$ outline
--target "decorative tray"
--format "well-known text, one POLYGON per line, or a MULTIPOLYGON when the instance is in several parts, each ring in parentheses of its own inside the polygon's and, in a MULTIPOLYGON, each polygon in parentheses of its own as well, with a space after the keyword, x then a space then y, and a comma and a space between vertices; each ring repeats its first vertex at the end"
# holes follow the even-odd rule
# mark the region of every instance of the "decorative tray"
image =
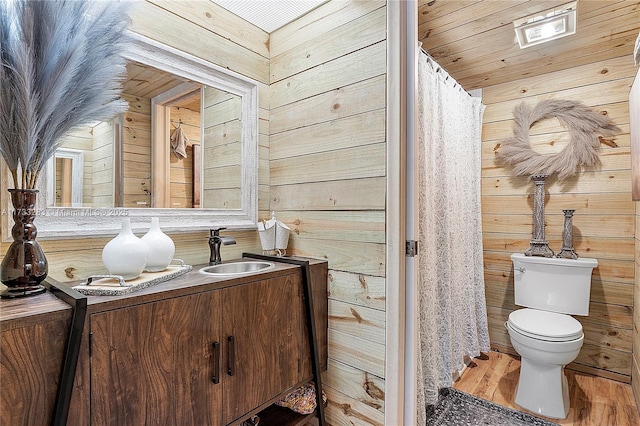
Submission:
POLYGON ((181 263, 178 265, 169 265, 164 271, 156 272, 144 272, 137 278, 125 281, 122 276, 114 275, 93 275, 88 277, 86 281, 71 288, 83 294, 93 296, 112 296, 128 294, 172 279, 184 274, 192 270, 192 266, 183 264, 185 263, 177 258, 173 260, 181 263))

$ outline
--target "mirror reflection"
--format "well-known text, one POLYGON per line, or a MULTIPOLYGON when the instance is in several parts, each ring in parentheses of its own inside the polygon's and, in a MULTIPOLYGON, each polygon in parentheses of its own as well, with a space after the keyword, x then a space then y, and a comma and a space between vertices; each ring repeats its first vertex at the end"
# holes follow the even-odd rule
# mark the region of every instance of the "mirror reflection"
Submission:
POLYGON ((179 208, 242 209, 242 98, 235 94, 162 71, 132 60, 127 66, 127 78, 123 85, 123 97, 129 104, 129 110, 110 122, 97 122, 75 130, 68 135, 47 168, 47 207, 134 208, 179 208))
MULTIPOLYGON (((46 179, 40 179, 38 205, 43 207, 39 218, 38 237, 44 239, 77 236, 108 236, 120 230, 122 216, 130 216, 134 233, 147 229, 150 217, 159 217, 165 232, 189 232, 209 230, 212 225, 234 229, 255 229, 257 221, 258 122, 258 86, 256 82, 232 71, 179 50, 134 33, 128 33, 129 42, 125 55, 129 62, 124 98, 130 104, 127 112, 107 123, 91 123, 89 127, 73 131, 46 168, 46 179)), ((9 227, 9 216, 4 216, 0 222, 4 229, 9 227)))

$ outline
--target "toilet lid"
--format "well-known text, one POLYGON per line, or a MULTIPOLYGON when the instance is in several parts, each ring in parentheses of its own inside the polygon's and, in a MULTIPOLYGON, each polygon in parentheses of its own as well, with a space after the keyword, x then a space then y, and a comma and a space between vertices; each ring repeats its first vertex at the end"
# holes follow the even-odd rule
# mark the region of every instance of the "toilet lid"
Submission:
POLYGON ((548 341, 568 341, 577 339, 583 336, 581 323, 569 315, 526 308, 513 311, 509 316, 508 323, 514 330, 522 334, 536 339, 548 341))

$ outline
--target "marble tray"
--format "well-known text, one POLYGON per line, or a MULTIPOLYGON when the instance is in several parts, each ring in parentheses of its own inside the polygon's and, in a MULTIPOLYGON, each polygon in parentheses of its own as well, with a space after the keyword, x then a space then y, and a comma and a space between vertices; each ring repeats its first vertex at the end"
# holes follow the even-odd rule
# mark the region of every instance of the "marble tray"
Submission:
POLYGON ((192 266, 183 264, 177 265, 169 265, 166 270, 159 272, 144 272, 138 277, 134 279, 125 281, 122 277, 113 275, 96 275, 88 277, 86 281, 71 288, 83 294, 93 296, 111 296, 128 294, 172 279, 184 274, 192 270, 192 266))

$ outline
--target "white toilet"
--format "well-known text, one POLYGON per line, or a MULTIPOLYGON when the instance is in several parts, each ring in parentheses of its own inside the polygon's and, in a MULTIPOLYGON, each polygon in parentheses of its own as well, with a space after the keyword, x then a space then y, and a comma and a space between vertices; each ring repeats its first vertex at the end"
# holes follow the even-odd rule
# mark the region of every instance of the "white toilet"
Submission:
POLYGON ((564 366, 575 360, 583 344, 584 336, 581 323, 569 315, 588 316, 592 270, 599 264, 596 259, 588 258, 568 259, 537 257, 517 253, 511 255, 514 267, 514 279, 515 303, 526 308, 514 311, 510 314, 506 325, 513 347, 521 355, 521 367, 515 402, 521 407, 544 416, 554 418, 566 418, 569 410, 569 398, 567 381, 564 372, 564 366))

